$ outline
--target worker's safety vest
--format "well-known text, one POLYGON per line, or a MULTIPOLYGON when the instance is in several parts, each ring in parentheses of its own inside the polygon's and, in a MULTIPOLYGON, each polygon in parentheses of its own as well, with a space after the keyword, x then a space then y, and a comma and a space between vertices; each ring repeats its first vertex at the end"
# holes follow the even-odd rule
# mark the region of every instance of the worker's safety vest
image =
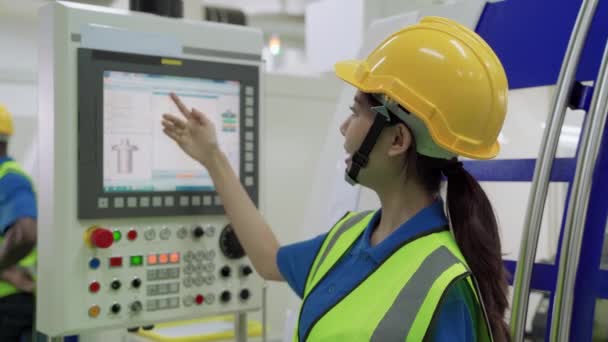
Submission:
MULTIPOLYGON (((10 173, 17 174, 24 176, 33 186, 31 179, 20 166, 19 164, 10 160, 0 164, 0 179, 10 173)), ((35 249, 29 255, 22 259, 19 263, 20 266, 28 269, 33 277, 35 278, 35 270, 37 257, 35 249)), ((6 282, 0 281, 0 298, 3 297, 22 292, 10 284, 6 282)), ((0 244, 4 243, 3 242, 3 238, 0 237, 0 244)))
MULTIPOLYGON (((472 317, 473 322, 481 322, 475 326, 477 341, 493 341, 486 314, 470 272, 453 236, 448 228, 440 228, 425 235, 416 237, 402 245, 363 281, 320 317, 304 334, 304 341, 347 341, 351 342, 366 341, 381 342, 404 341, 419 342, 428 339, 427 333, 442 300, 451 284, 466 278, 475 296, 475 301, 480 306, 479 317, 472 317)), ((334 266, 360 237, 374 214, 370 212, 348 214, 333 227, 325 239, 308 274, 304 292, 304 303, 317 285, 324 279, 334 266)), ((297 326, 293 341, 299 342, 297 326)))

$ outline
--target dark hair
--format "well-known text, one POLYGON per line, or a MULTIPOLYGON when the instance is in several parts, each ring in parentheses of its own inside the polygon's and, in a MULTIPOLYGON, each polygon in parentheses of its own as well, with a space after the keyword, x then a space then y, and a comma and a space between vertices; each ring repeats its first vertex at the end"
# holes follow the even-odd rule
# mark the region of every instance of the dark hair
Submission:
POLYGON ((7 141, 1 141, 0 139, 0 156, 5 156, 7 154, 8 150, 8 145, 7 141))
MULTIPOLYGON (((472 273, 477 282, 488 317, 494 338, 497 342, 510 340, 509 330, 504 320, 504 315, 508 305, 507 295, 508 289, 508 275, 502 262, 501 245, 497 221, 490 202, 486 194, 474 177, 455 159, 450 160, 427 157, 416 152, 414 140, 405 161, 408 175, 414 173, 416 178, 429 193, 435 194, 439 192, 443 175, 447 176, 447 204, 451 225, 458 245, 465 258, 472 273)), ((368 99, 373 106, 380 105, 379 101, 368 94, 368 99)), ((391 117, 391 125, 403 122, 395 117, 391 117)))
POLYGON ((508 328, 504 320, 504 315, 508 305, 507 295, 508 289, 508 275, 502 262, 501 245, 497 221, 490 202, 486 194, 474 177, 454 160, 446 160, 427 157, 414 152, 410 160, 415 159, 413 164, 418 179, 429 192, 434 193, 439 191, 442 172, 447 178, 447 204, 451 225, 456 241, 466 260, 478 284, 494 337, 496 341, 510 341, 508 328))

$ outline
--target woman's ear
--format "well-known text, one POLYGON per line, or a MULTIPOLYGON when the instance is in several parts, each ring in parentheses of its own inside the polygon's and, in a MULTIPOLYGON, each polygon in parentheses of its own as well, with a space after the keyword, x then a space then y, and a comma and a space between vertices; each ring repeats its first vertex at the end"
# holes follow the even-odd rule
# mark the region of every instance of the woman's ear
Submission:
POLYGON ((408 151, 412 144, 412 135, 409 129, 405 124, 400 123, 392 127, 392 139, 391 144, 388 151, 388 155, 391 157, 400 155, 404 154, 408 151))

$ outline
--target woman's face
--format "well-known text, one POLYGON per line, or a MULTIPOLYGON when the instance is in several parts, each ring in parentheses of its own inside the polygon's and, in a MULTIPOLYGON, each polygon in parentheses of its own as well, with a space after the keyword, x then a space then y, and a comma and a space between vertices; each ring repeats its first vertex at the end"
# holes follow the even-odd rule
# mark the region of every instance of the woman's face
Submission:
MULTIPOLYGON (((359 172, 358 180, 360 184, 371 186, 394 172, 402 172, 403 159, 410 144, 411 138, 409 131, 402 123, 385 128, 379 137, 369 157, 368 165, 359 172)), ((360 91, 358 91, 355 96, 351 108, 351 115, 344 121, 340 127, 340 131, 345 139, 344 148, 349 157, 345 160, 347 171, 352 165, 352 156, 360 147, 371 127, 377 114, 371 109, 372 105, 368 96, 360 91)))

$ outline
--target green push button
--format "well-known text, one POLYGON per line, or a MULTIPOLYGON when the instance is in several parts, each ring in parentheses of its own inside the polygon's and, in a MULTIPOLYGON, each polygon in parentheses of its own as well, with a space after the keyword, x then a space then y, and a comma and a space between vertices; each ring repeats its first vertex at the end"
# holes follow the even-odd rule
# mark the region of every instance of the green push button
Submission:
POLYGON ((139 255, 137 256, 131 256, 130 258, 130 262, 131 266, 139 266, 143 265, 143 256, 139 255))

